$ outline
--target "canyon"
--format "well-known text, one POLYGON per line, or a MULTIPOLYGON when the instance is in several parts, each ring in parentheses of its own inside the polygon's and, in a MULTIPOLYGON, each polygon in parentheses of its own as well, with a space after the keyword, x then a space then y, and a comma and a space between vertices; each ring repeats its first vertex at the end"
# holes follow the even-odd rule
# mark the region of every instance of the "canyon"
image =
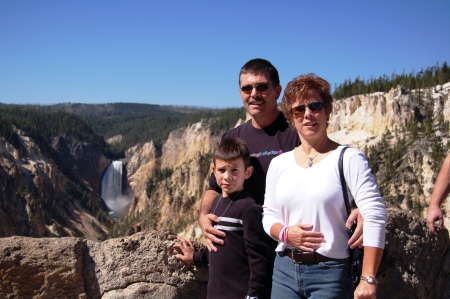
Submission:
MULTIPOLYGON (((216 136, 212 138, 208 130, 208 126, 203 123, 198 123, 172 133, 164 145, 160 156, 153 154, 149 155, 145 152, 157 152, 151 143, 144 144, 141 151, 130 152, 128 171, 129 180, 133 186, 142 186, 133 190, 137 192, 127 216, 150 213, 153 209, 157 214, 153 221, 144 220, 137 225, 154 229, 175 228, 174 224, 182 221, 186 228, 178 226, 175 231, 188 238, 202 241, 195 219, 199 208, 201 195, 206 189, 208 176, 211 168, 211 160, 205 161, 205 153, 212 150, 220 142, 216 136), (142 173, 153 173, 165 167, 173 168, 173 174, 159 184, 151 197, 142 191, 148 177, 142 173), (137 163, 131 161, 147 161, 136 168, 137 163)), ((389 92, 355 96, 334 102, 328 129, 329 137, 339 143, 346 144, 364 151, 378 144, 387 136, 386 132, 392 132, 388 144, 393 145, 408 134, 404 128, 419 114, 415 91, 407 93, 399 86, 389 92)), ((429 144, 419 139, 406 149, 401 160, 397 161, 397 170, 389 181, 384 181, 387 171, 382 168, 376 177, 383 187, 383 194, 389 206, 407 210, 411 209, 407 198, 413 198, 413 204, 422 207, 419 212, 420 217, 426 217, 426 209, 434 184, 437 172, 432 166, 433 161, 429 144)), ((436 119, 443 117, 444 121, 450 122, 450 104, 449 97, 450 83, 422 92, 436 119)), ((436 130, 435 137, 443 144, 450 144, 449 133, 436 130)), ((450 204, 446 200, 443 207, 447 211, 444 224, 450 226, 450 204)))
MULTIPOLYGON (((54 137, 49 145, 44 145, 18 130, 26 155, 0 137, 0 179, 2 183, 0 205, 0 298, 206 298, 207 268, 183 265, 174 260, 172 247, 177 234, 192 239, 198 248, 204 242, 196 220, 202 195, 207 187, 207 178, 211 170, 211 155, 220 140, 220 135, 211 135, 210 120, 206 119, 171 132, 161 146, 150 140, 127 149, 123 160, 124 190, 133 196, 124 218, 116 222, 108 216, 108 208, 100 197, 102 176, 112 162, 91 145, 63 136, 54 137), (167 176, 157 180, 157 175, 166 171, 167 176), (113 230, 117 232, 119 237, 110 238, 113 230), (149 182, 154 183, 150 191, 149 182)), ((437 142, 445 149, 440 156, 445 156, 449 149, 449 131, 443 130, 440 121, 450 123, 449 83, 425 90, 408 91, 399 86, 388 92, 354 96, 334 102, 332 114, 329 121, 328 133, 331 139, 371 154, 382 143, 392 147, 411 134, 406 128, 430 110, 433 116, 433 135, 411 141, 391 167, 385 163, 376 163, 376 176, 388 207, 387 247, 396 261, 380 279, 379 298, 450 298, 450 265, 449 250, 450 204, 447 198, 443 205, 446 228, 438 239, 430 234, 424 220, 426 209, 438 171, 434 165, 433 144, 437 142)), ((118 136, 110 141, 119 140, 118 136)))

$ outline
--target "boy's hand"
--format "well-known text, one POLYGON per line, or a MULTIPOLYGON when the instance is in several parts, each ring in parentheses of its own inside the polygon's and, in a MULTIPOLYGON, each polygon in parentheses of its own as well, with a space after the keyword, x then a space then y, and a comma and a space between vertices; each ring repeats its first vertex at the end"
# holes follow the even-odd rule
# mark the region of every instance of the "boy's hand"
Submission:
POLYGON ((179 236, 177 236, 177 238, 181 243, 173 245, 173 248, 176 249, 179 254, 176 254, 175 257, 176 259, 188 264, 193 264, 194 262, 193 256, 194 250, 194 248, 191 242, 179 236))
POLYGON ((214 245, 214 243, 221 245, 225 242, 217 237, 220 237, 224 238, 227 235, 222 231, 218 230, 213 227, 214 222, 220 222, 219 216, 212 214, 204 214, 200 213, 199 220, 199 224, 203 234, 206 239, 206 246, 210 252, 217 252, 217 248, 214 245))

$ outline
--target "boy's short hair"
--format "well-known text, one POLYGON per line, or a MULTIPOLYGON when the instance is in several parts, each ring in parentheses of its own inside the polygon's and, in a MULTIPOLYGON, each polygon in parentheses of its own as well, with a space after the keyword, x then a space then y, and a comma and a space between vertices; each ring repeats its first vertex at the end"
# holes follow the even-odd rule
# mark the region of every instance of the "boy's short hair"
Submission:
POLYGON ((238 138, 224 138, 220 143, 214 154, 214 166, 217 158, 226 161, 242 158, 246 169, 250 166, 250 154, 245 142, 238 138))

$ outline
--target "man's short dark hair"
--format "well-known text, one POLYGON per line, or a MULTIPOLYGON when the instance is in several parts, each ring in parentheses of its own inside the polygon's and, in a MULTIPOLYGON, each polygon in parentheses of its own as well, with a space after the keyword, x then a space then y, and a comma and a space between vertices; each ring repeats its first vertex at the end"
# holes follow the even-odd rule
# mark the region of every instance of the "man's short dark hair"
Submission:
POLYGON ((248 61, 241 69, 239 75, 239 86, 240 84, 240 78, 242 74, 258 74, 263 72, 266 71, 269 73, 269 77, 274 87, 280 86, 280 82, 278 72, 276 68, 267 60, 259 58, 258 58, 248 61))
POLYGON ((229 161, 237 159, 242 158, 246 169, 250 166, 250 156, 249 151, 244 141, 238 138, 224 138, 220 143, 217 149, 214 154, 214 166, 217 158, 218 159, 226 161, 229 161))

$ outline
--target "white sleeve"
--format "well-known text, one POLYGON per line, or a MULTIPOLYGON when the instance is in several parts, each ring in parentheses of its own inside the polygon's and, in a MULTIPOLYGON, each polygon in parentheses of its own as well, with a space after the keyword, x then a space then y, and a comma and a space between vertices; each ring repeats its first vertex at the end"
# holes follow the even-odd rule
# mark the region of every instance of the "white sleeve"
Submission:
POLYGON ((278 165, 277 161, 280 159, 274 158, 270 163, 266 177, 266 187, 263 208, 263 226, 266 233, 271 237, 270 231, 271 227, 276 223, 282 223, 281 218, 281 214, 279 209, 276 203, 276 188, 278 177, 278 165))
POLYGON ((372 173, 367 160, 364 154, 358 150, 353 148, 348 148, 344 155, 344 173, 347 183, 349 189, 361 214, 364 219, 363 234, 363 245, 373 247, 384 248, 385 242, 385 230, 387 218, 386 208, 377 185, 375 178, 372 173))

